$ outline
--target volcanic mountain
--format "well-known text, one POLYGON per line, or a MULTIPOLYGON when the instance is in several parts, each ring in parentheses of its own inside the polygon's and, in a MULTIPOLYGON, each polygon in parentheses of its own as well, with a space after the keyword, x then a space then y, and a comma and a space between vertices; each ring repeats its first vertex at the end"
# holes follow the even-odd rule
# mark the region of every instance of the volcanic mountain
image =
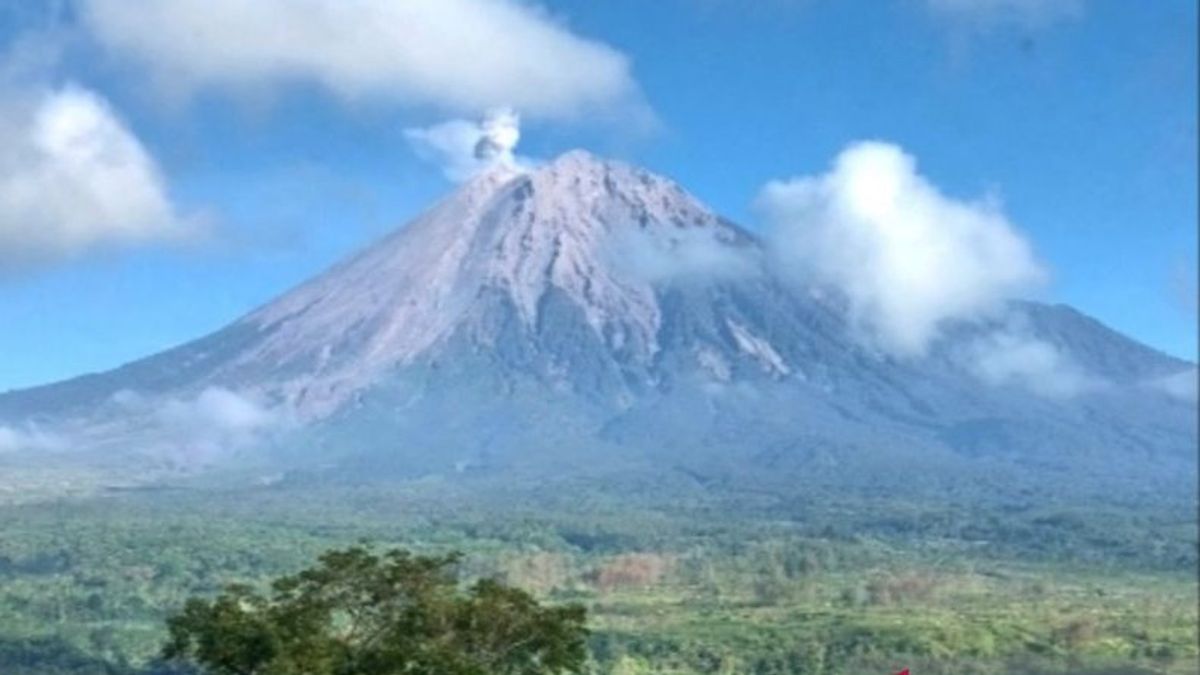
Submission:
POLYGON ((109 481, 151 483, 233 466, 283 471, 324 470, 376 475, 460 477, 673 476, 711 486, 752 479, 781 491, 803 489, 804 481, 853 482, 866 477, 943 489, 983 479, 1013 491, 1059 486, 1121 494, 1192 493, 1196 458, 1195 367, 1126 338, 1069 307, 1013 301, 1002 317, 950 326, 930 353, 918 358, 893 358, 855 340, 845 303, 836 290, 795 283, 758 236, 718 216, 672 181, 634 167, 574 151, 531 171, 494 165, 389 237, 210 336, 110 371, 0 396, 0 438, 8 437, 5 464, 41 462, 90 468, 109 481), (980 375, 981 346, 1006 340, 1034 344, 1072 365, 1074 384, 1068 388, 990 379, 980 375))

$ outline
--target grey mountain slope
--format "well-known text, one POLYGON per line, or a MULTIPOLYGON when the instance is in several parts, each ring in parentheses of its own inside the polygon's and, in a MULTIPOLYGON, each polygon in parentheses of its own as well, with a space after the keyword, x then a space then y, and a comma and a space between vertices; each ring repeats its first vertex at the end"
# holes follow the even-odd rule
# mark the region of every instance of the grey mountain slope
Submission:
POLYGON ((0 424, 61 430, 73 447, 57 454, 85 459, 101 454, 114 466, 189 466, 179 428, 165 424, 156 411, 215 388, 234 392, 288 417, 278 431, 230 441, 230 454, 285 468, 338 465, 373 474, 483 473, 551 476, 676 471, 734 482, 742 475, 789 490, 808 480, 849 481, 866 475, 941 485, 986 477, 1016 486, 1064 479, 1100 490, 1192 489, 1196 444, 1195 403, 1156 385, 1164 378, 1190 377, 1195 367, 1130 340, 1068 307, 1022 302, 1010 308, 1025 334, 1052 346, 1101 385, 1068 397, 1042 396, 1018 385, 981 382, 962 357, 964 346, 1003 324, 954 326, 929 358, 897 361, 854 342, 835 296, 781 282, 753 235, 722 219, 672 182, 633 167, 574 152, 528 174, 503 166, 483 174, 383 241, 213 335, 108 372, 0 396, 0 424), (122 392, 134 392, 145 404, 134 413, 118 403, 122 392))
POLYGON ((1109 328, 1098 321, 1067 305, 1050 305, 1027 303, 1022 306, 1023 314, 1028 318, 1032 331, 1041 338, 1059 347, 1087 371, 1111 381, 1126 384, 1135 384, 1148 378, 1167 376, 1187 368, 1189 364, 1165 355, 1109 328))

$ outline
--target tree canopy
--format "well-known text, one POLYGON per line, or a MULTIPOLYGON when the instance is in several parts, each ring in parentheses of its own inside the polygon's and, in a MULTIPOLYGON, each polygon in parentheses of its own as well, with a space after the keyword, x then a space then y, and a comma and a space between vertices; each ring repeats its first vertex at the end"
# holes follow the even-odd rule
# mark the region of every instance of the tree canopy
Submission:
POLYGON ((544 607, 526 592, 486 578, 464 587, 458 576, 458 554, 430 558, 395 549, 379 555, 362 546, 324 553, 313 568, 275 580, 268 595, 246 586, 231 586, 214 599, 191 599, 168 623, 169 637, 162 654, 168 660, 193 664, 210 675, 544 675, 581 672, 587 659, 585 612, 583 606, 544 607))

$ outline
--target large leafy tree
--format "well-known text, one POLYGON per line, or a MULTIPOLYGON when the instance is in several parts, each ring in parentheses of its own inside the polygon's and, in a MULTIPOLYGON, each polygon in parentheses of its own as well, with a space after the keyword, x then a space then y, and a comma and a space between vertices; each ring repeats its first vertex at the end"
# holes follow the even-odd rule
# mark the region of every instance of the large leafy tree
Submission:
POLYGON ((464 588, 457 577, 458 556, 426 557, 396 549, 379 555, 361 546, 324 553, 315 567, 276 581, 266 596, 246 586, 233 586, 214 599, 192 599, 168 623, 170 637, 163 650, 166 659, 192 664, 213 675, 544 675, 581 672, 587 658, 585 612, 581 606, 544 607, 526 592, 484 579, 464 588))

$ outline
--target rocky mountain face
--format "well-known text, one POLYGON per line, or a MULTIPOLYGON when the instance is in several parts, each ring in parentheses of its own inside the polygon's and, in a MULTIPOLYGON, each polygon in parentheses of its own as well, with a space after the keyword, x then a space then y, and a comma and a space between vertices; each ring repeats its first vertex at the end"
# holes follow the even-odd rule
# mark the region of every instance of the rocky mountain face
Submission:
POLYGON ((265 468, 342 467, 370 474, 474 476, 672 475, 711 486, 749 476, 784 490, 801 490, 805 480, 835 482, 869 477, 952 490, 961 481, 987 478, 1019 490, 1054 479, 1142 496, 1166 489, 1190 495, 1196 460, 1195 367, 1132 341, 1068 307, 1014 302, 1002 318, 950 327, 928 356, 892 358, 856 341, 837 291, 787 282, 758 237, 721 218, 673 182, 633 167, 574 151, 532 171, 496 165, 392 235, 215 334, 108 372, 0 396, 0 428, 9 438, 2 461, 74 463, 136 473, 148 480, 242 462, 265 468), (1027 378, 1027 364, 1045 362, 1058 371, 1027 378))

